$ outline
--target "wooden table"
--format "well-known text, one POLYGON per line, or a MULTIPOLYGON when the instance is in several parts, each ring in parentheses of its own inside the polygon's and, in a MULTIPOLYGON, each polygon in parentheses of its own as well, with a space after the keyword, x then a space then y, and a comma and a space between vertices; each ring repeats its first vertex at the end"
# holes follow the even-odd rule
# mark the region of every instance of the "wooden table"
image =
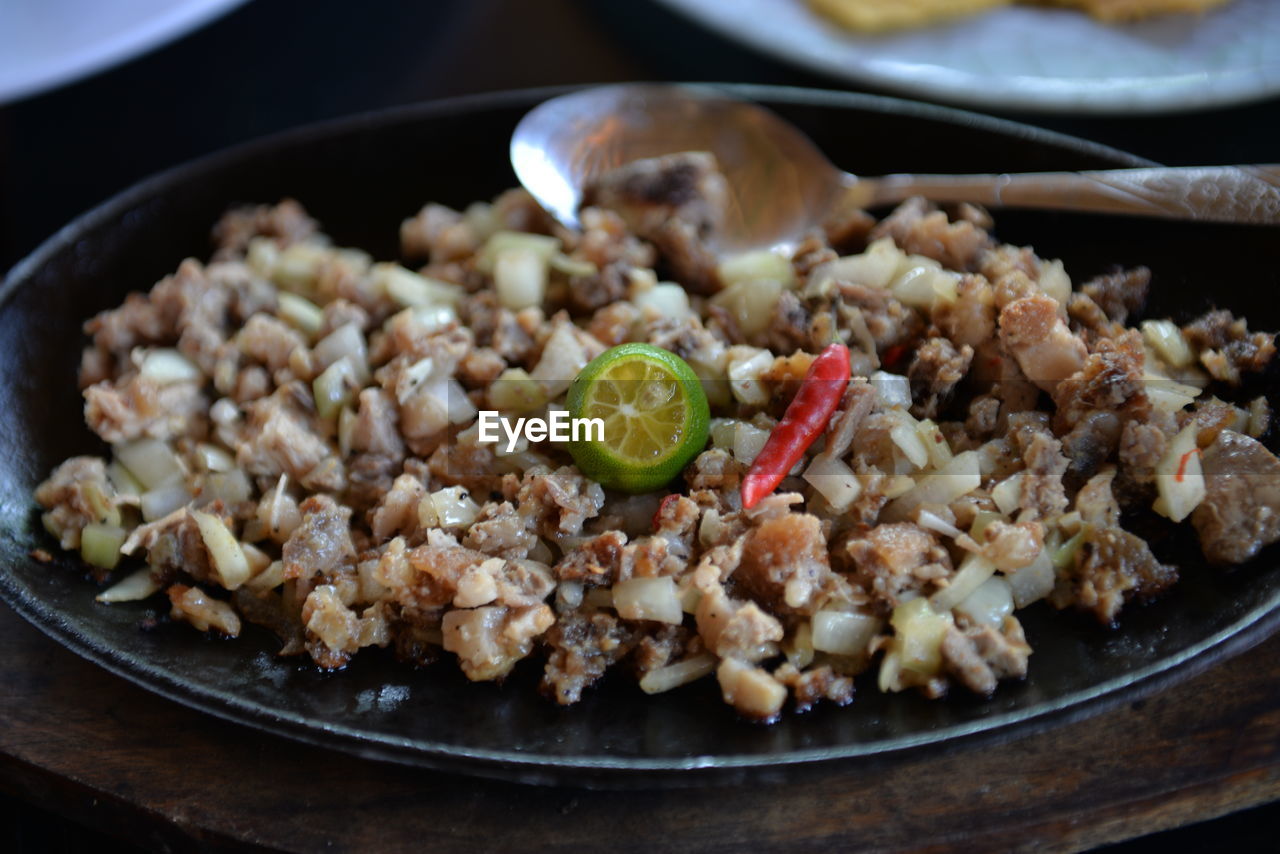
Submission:
POLYGON ((914 850, 1075 850, 1196 822, 1280 797, 1280 636, 1152 698, 1010 743, 956 749, 937 756, 812 773, 797 783, 629 792, 558 789, 491 782, 373 762, 301 745, 217 720, 150 694, 74 656, 0 606, 0 788, 96 829, 152 849, 267 847, 289 850, 470 852, 476 850, 611 851, 914 850))

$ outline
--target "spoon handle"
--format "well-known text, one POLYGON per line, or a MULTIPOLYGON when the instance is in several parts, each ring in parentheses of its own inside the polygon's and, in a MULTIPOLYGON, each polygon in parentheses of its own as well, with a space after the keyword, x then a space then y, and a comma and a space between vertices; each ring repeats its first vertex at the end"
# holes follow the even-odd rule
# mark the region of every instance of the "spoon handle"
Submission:
POLYGON ((988 175, 920 175, 896 174, 875 178, 850 178, 851 196, 866 207, 894 204, 916 195, 940 202, 974 202, 990 207, 1009 207, 1081 211, 1235 223, 1280 224, 1280 164, 1206 167, 1162 167, 1070 173, 1031 173, 988 175))

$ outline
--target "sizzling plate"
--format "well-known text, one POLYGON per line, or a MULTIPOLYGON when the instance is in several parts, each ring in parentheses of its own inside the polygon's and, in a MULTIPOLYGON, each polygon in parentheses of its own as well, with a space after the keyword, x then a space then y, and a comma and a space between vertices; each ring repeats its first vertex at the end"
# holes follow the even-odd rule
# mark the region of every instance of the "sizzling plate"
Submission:
MULTIPOLYGON (((184 256, 208 257, 210 226, 228 205, 296 197, 338 242, 393 258, 399 222, 430 199, 455 205, 490 196, 514 183, 504 155, 511 128, 527 108, 552 93, 543 91, 477 97, 346 119, 244 146, 156 176, 79 218, 12 270, 0 294, 0 588, 0 598, 60 643, 143 687, 197 709, 270 732, 371 757, 516 780, 608 785, 686 784, 751 775, 778 776, 804 766, 933 750, 976 738, 1011 738, 1054 721, 1080 717, 1187 676, 1264 638, 1280 621, 1280 575, 1272 549, 1251 566, 1226 574, 1204 568, 1189 532, 1155 539, 1156 553, 1183 566, 1184 581, 1159 604, 1126 611, 1119 633, 1039 605, 1022 613, 1034 654, 1026 682, 1002 685, 990 700, 958 694, 945 702, 878 694, 868 685, 846 709, 822 707, 767 728, 737 721, 709 680, 650 699, 625 678, 607 679, 578 705, 564 710, 537 696, 538 665, 527 661, 504 686, 468 683, 451 662, 413 671, 376 652, 361 654, 345 672, 329 674, 273 658, 275 639, 252 626, 239 641, 212 641, 178 624, 143 633, 137 623, 162 602, 98 605, 77 561, 61 557, 47 567, 27 556, 32 547, 55 548, 41 529, 30 495, 35 485, 67 455, 100 452, 100 444, 84 426, 75 379, 84 319, 172 271, 184 256)), ((1063 259, 1076 280, 1118 265, 1146 264, 1154 270, 1152 312, 1186 317, 1216 301, 1247 315, 1258 329, 1280 327, 1280 311, 1271 295, 1280 283, 1276 230, 1008 211, 997 215, 997 237, 1063 259)), ((1081 141, 955 111, 862 95, 740 86, 737 91, 767 103, 808 131, 839 165, 861 173, 1078 169, 1141 164, 1135 157, 1081 141)))

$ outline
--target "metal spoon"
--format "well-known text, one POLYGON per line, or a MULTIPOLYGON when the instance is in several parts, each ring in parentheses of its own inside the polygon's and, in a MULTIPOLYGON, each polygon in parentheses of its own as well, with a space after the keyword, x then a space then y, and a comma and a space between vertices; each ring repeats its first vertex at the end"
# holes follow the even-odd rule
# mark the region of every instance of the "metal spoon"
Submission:
POLYGON ((889 175, 870 179, 839 171, 801 131, 770 111, 709 87, 629 84, 591 88, 551 99, 529 112, 516 127, 509 151, 518 178, 543 206, 565 224, 575 227, 584 187, 606 171, 636 159, 695 150, 715 153, 730 188, 730 201, 718 248, 726 252, 790 244, 845 206, 871 207, 894 204, 917 194, 938 202, 973 202, 992 207, 1039 208, 1244 223, 1280 224, 1280 166, 1149 168, 1098 171, 985 175, 889 175))

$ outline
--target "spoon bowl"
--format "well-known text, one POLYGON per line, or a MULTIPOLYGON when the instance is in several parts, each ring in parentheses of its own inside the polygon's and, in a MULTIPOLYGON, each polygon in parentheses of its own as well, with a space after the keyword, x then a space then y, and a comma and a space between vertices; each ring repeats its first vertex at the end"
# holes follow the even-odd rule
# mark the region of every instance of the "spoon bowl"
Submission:
POLYGON ((770 247, 786 249, 845 207, 872 207, 894 204, 917 194, 938 202, 971 202, 993 207, 1026 207, 1268 224, 1280 224, 1280 166, 1156 168, 1095 171, 978 175, 890 175, 869 179, 839 170, 803 133, 768 109, 706 85, 621 84, 584 89, 545 101, 522 118, 513 135, 509 151, 517 178, 563 224, 576 228, 584 190, 608 171, 631 161, 688 151, 706 151, 715 155, 729 187, 724 222, 715 247, 723 253, 770 247))
POLYGON ((586 187, 607 172, 633 160, 687 151, 706 151, 715 155, 729 190, 719 249, 726 252, 787 244, 821 221, 846 191, 846 178, 804 134, 761 105, 729 97, 711 87, 630 84, 589 88, 545 101, 522 119, 513 136, 510 155, 518 179, 564 225, 578 226, 577 213, 586 187))

